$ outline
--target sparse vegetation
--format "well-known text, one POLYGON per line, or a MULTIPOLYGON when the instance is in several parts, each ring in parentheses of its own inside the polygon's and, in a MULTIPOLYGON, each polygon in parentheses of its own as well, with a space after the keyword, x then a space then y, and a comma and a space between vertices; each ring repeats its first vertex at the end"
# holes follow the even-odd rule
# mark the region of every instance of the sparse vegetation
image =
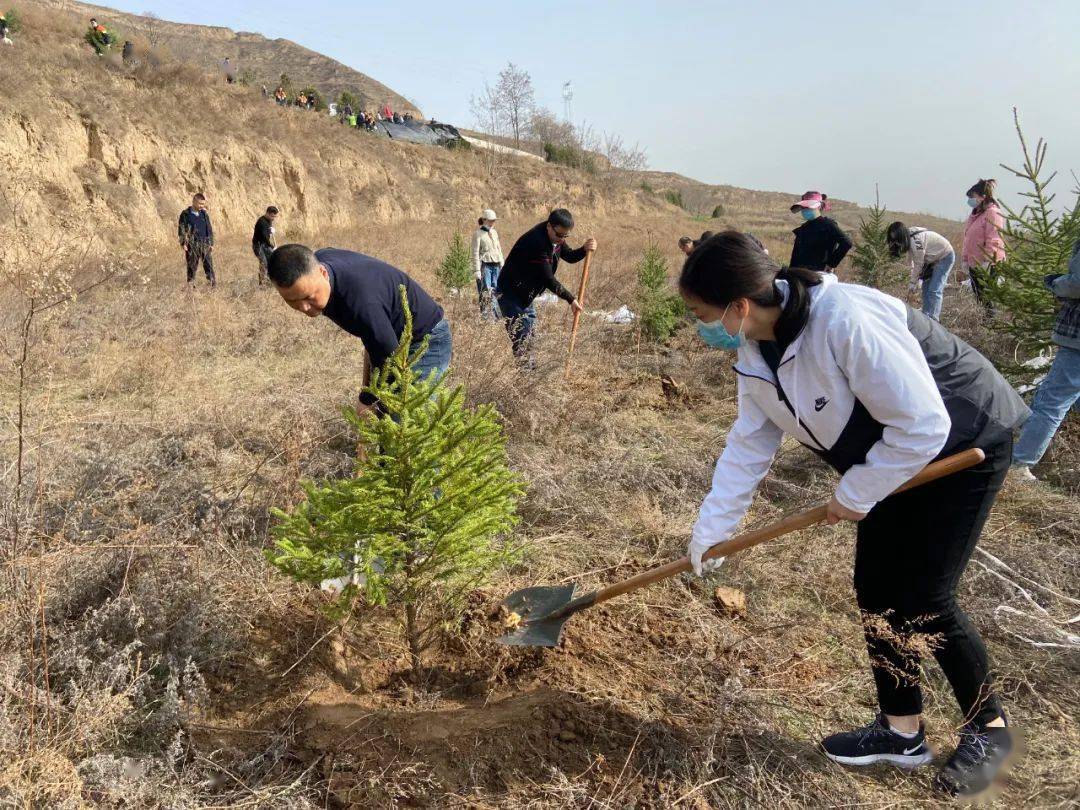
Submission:
MULTIPOLYGON (((0 716, 0 797, 13 807, 288 808, 430 806, 545 807, 911 807, 936 805, 927 774, 841 771, 813 752, 820 735, 867 721, 873 710, 859 611, 851 591, 851 527, 819 527, 727 562, 719 577, 747 595, 745 616, 724 616, 704 583, 681 578, 607 603, 572 620, 557 651, 514 650, 495 645, 497 602, 516 587, 573 582, 582 593, 681 554, 736 406, 730 362, 683 327, 662 343, 639 340, 637 328, 582 317, 572 385, 563 376, 569 323, 563 306, 542 306, 537 368, 523 385, 500 325, 453 315, 454 363, 448 386, 464 385, 466 406, 497 408, 512 471, 531 483, 512 537, 525 551, 524 563, 496 569, 424 655, 424 679, 416 684, 397 608, 364 606, 345 626, 327 619, 323 594, 269 568, 263 552, 274 544, 268 507, 297 505, 305 496, 298 481, 341 481, 355 472, 355 431, 339 414, 355 398, 360 363, 357 341, 323 322, 302 318, 254 283, 249 226, 273 185, 289 239, 372 251, 404 268, 445 302, 436 274, 450 220, 471 224, 489 180, 478 158, 361 137, 323 116, 284 113, 256 95, 231 91, 208 69, 177 62, 123 72, 81 47, 83 11, 26 4, 27 42, 3 53, 4 106, 48 148, 29 148, 21 125, 0 133, 11 162, 0 162, 0 189, 28 189, 26 220, 36 241, 47 244, 74 219, 114 236, 113 251, 137 246, 134 270, 45 314, 34 342, 18 555, 11 555, 19 398, 15 366, 0 375, 0 716), (198 165, 212 168, 218 225, 219 289, 187 291, 174 239, 177 208, 198 165), (283 157, 255 173, 270 139, 283 157), (55 155, 79 156, 74 172, 55 155)), ((1002 492, 959 588, 959 602, 987 640, 1012 723, 1026 731, 1027 746, 996 801, 1003 807, 1071 807, 1078 778, 1080 696, 1074 645, 1080 516, 1080 433, 1073 413, 1040 466, 1038 488, 1002 492)), ((600 242, 588 307, 636 306, 637 266, 654 240, 673 261, 676 211, 583 175, 571 179, 537 161, 507 158, 497 183, 504 246, 558 198, 600 242)), ((782 261, 791 245, 790 196, 648 176, 704 215, 723 199, 726 225, 753 230, 782 261)), ((750 510, 748 528, 829 496, 836 478, 811 452, 785 441, 750 510)), ((943 323, 999 363, 1010 363, 1017 343, 968 296, 947 288, 943 323)), ((947 750, 961 721, 934 662, 927 657, 926 719, 931 744, 947 750)), ((0 363, 20 344, 21 296, 0 280, 0 363)), ((104 253, 71 270, 77 288, 96 279, 104 253)), ((920 222, 957 242, 959 222, 920 216, 920 222)), ((10 249, 14 225, 0 209, 0 253, 10 249)), ((838 204, 835 217, 852 232, 860 210, 838 204)), ((580 268, 559 269, 569 287, 580 268)))

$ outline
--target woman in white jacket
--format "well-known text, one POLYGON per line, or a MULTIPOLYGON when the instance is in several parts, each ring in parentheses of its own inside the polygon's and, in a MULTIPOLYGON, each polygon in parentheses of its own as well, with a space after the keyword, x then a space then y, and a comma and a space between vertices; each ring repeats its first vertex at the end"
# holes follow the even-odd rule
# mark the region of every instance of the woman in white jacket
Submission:
POLYGON ((478 221, 478 227, 473 236, 471 250, 473 267, 477 285, 481 315, 496 321, 500 318, 494 295, 504 258, 499 237, 495 227, 497 217, 493 210, 485 209, 478 221))
POLYGON ((729 537, 745 513, 785 434, 793 437, 823 458, 842 475, 828 508, 829 521, 858 521, 854 583, 863 617, 881 713, 867 727, 830 736, 821 743, 830 759, 860 766, 883 761, 911 768, 933 759, 924 738, 918 655, 904 640, 916 634, 935 634, 942 640, 934 652, 966 717, 958 747, 936 780, 948 792, 969 795, 986 788, 1012 747, 1000 700, 993 692, 986 650, 978 633, 956 602, 954 591, 1010 464, 1013 430, 1027 415, 1027 407, 986 359, 927 317, 884 293, 800 268, 781 269, 742 233, 730 231, 712 236, 689 256, 680 275, 680 291, 699 322, 699 333, 710 346, 737 351, 738 412, 687 549, 698 574, 713 564, 701 562, 705 550, 729 537), (981 465, 899 495, 889 494, 935 458, 974 446, 984 449, 987 458, 981 465), (874 631, 884 621, 892 632, 874 631))

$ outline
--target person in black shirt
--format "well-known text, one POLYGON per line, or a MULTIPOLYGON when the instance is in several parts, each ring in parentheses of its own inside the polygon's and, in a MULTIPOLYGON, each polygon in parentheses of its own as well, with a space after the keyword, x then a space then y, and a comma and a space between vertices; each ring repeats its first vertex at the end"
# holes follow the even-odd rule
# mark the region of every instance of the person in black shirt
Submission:
MULTIPOLYGON (((371 367, 381 367, 398 346, 405 326, 405 314, 398 288, 404 286, 413 321, 410 352, 416 352, 425 337, 429 338, 428 349, 413 368, 419 377, 445 372, 451 360, 451 333, 442 309, 417 283, 401 270, 370 256, 352 251, 330 248, 314 251, 301 244, 288 244, 276 249, 268 261, 268 276, 285 302, 297 311, 314 318, 322 314, 346 331, 360 339, 366 351, 363 385, 369 384, 371 367)), ((360 412, 370 410, 377 402, 368 392, 360 393, 360 412)))
POLYGON ((833 272, 853 246, 852 241, 832 218, 823 215, 829 208, 827 195, 814 191, 808 191, 791 208, 792 213, 799 213, 806 222, 794 229, 795 239, 789 266, 804 268, 819 272, 833 272))
POLYGON ((258 282, 261 287, 267 277, 267 266, 269 258, 275 247, 274 232, 275 234, 274 223, 280 211, 274 206, 269 206, 263 216, 259 217, 255 224, 252 240, 252 249, 259 263, 258 272, 258 282))
POLYGON ((184 251, 188 283, 193 285, 196 271, 201 261, 207 279, 211 287, 216 287, 216 279, 212 258, 212 249, 214 242, 213 228, 207 209, 206 196, 200 192, 195 194, 192 199, 192 205, 181 212, 178 222, 178 237, 180 245, 184 251))
POLYGON ((574 228, 574 219, 567 209, 554 209, 546 220, 528 231, 518 239, 506 259, 498 280, 496 297, 512 346, 514 356, 530 368, 536 364, 531 352, 532 338, 536 315, 532 301, 546 289, 567 302, 575 313, 583 309, 573 295, 555 277, 560 259, 571 263, 582 261, 588 251, 596 250, 596 240, 591 237, 578 249, 566 249, 565 240, 574 228))

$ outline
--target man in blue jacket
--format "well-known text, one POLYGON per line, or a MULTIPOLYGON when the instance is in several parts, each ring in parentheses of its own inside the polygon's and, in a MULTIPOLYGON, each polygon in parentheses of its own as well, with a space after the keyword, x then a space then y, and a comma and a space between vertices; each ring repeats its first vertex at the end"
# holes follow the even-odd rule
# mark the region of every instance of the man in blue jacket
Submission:
POLYGON ((530 369, 535 363, 531 355, 531 339, 536 317, 532 301, 546 289, 568 303, 574 313, 581 311, 582 307, 573 294, 558 281, 555 276, 560 259, 571 263, 582 261, 588 251, 596 250, 596 239, 590 238, 578 249, 569 249, 565 243, 574 226, 573 216, 567 209, 554 209, 549 215, 548 219, 532 228, 519 238, 507 257, 498 279, 496 296, 512 345, 514 356, 530 369))
POLYGON ((1066 274, 1049 276, 1045 279, 1046 285, 1062 304, 1055 323, 1052 340, 1058 347, 1054 360, 1046 376, 1037 389, 1032 406, 1032 414, 1023 426, 1020 436, 1014 447, 1011 481, 1032 483, 1037 479, 1029 469, 1040 461, 1061 423, 1080 398, 1080 239, 1073 250, 1066 274))
POLYGON ((211 287, 217 286, 212 259, 212 249, 214 241, 213 228, 207 208, 206 196, 200 192, 193 196, 191 206, 180 213, 178 224, 178 237, 180 245, 184 251, 188 283, 193 285, 197 268, 201 261, 207 279, 211 287))
MULTIPOLYGON (((360 339, 366 351, 362 384, 368 385, 371 367, 380 368, 398 347, 405 325, 405 315, 400 296, 400 287, 404 286, 413 322, 409 353, 416 351, 425 337, 429 338, 428 348, 413 368, 420 378, 447 371, 451 358, 451 332, 442 309, 419 284, 402 271, 373 257, 347 250, 328 248, 314 251, 301 244, 288 244, 275 249, 268 262, 268 277, 289 307, 313 318, 324 315, 344 330, 360 339)), ((373 408, 377 400, 364 391, 360 396, 360 413, 373 408)))

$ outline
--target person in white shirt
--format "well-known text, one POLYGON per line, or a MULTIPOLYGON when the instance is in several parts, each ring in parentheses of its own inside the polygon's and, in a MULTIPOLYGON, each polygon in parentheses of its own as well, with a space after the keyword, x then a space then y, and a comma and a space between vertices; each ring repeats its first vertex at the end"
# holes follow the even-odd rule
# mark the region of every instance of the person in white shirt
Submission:
POLYGON ((727 230, 698 245, 683 265, 678 287, 707 345, 737 351, 738 411, 689 542, 688 555, 698 575, 720 563, 702 560, 706 551, 734 533, 786 434, 827 461, 842 476, 827 509, 829 522, 857 521, 854 580, 881 711, 866 727, 829 736, 821 744, 831 759, 856 766, 885 761, 911 768, 932 761, 921 720, 920 661, 912 637, 929 634, 939 639, 933 651, 966 718, 958 747, 936 779, 942 790, 968 796, 986 789, 1012 748, 1000 698, 994 692, 986 649, 976 629, 956 603, 956 586, 1009 468, 1014 430, 1029 412, 1015 391, 984 357, 929 318, 876 289, 839 282, 834 275, 798 268, 780 268, 745 234, 727 230), (986 459, 974 467, 900 494, 890 494, 934 459, 973 447, 982 448, 986 459))
POLYGON ((934 320, 940 319, 944 290, 948 282, 949 275, 955 262, 955 252, 950 242, 940 234, 922 227, 907 227, 903 222, 895 221, 888 226, 886 238, 890 254, 896 259, 908 255, 910 268, 909 291, 915 293, 922 284, 922 312, 934 320))
POLYGON ((473 234, 471 250, 472 260, 477 286, 481 316, 486 319, 496 320, 500 317, 495 296, 495 291, 504 259, 500 241, 495 226, 497 218, 496 213, 491 209, 485 209, 478 221, 478 228, 473 234))

